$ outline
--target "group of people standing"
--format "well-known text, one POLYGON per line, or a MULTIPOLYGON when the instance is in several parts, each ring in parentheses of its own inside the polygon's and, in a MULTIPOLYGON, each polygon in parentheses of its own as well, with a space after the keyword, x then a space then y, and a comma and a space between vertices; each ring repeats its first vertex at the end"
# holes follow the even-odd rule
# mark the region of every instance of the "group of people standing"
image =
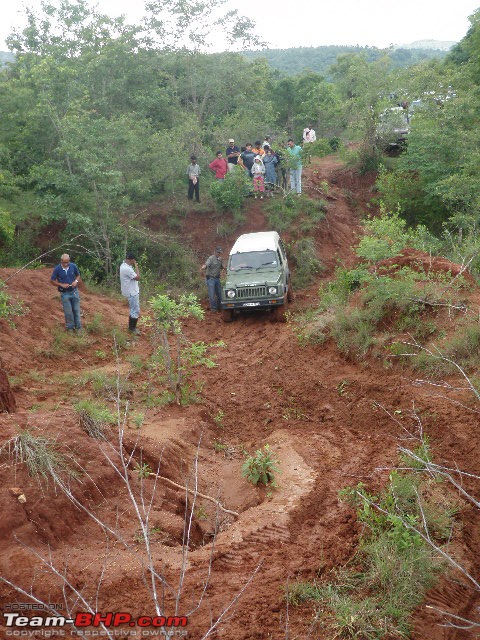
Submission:
MULTIPOLYGON (((244 147, 238 148, 233 137, 229 139, 225 152, 217 151, 215 159, 209 164, 209 168, 214 172, 216 180, 223 181, 228 173, 239 167, 246 171, 252 180, 254 197, 263 199, 264 195, 272 197, 276 185, 287 188, 287 174, 290 181, 290 189, 300 195, 302 191, 302 167, 303 149, 290 138, 285 149, 281 151, 272 149, 270 136, 265 136, 263 143, 258 140, 255 144, 246 143, 244 147)), ((188 199, 200 202, 199 189, 199 179, 201 171, 196 156, 192 155, 187 169, 188 183, 188 199)), ((316 142, 316 132, 310 124, 303 132, 303 144, 316 142)))
POLYGON ((273 196, 275 186, 286 188, 287 172, 290 178, 290 188, 300 195, 301 193, 302 148, 289 138, 285 151, 273 150, 270 136, 266 136, 263 142, 256 141, 254 145, 248 143, 241 149, 236 146, 234 138, 229 140, 229 145, 226 149, 224 159, 221 152, 218 152, 216 160, 210 164, 210 169, 218 166, 218 160, 226 160, 226 171, 224 163, 222 169, 224 173, 220 176, 216 174, 216 179, 224 179, 227 172, 232 171, 239 166, 245 170, 252 179, 254 196, 263 198, 265 192, 269 196, 273 196))

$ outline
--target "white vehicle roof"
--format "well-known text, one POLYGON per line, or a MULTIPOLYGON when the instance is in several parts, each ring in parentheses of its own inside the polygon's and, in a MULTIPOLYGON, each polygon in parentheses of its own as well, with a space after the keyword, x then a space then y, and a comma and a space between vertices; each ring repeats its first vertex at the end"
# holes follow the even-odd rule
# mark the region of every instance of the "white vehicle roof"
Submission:
POLYGON ((249 252, 271 250, 276 251, 279 244, 279 234, 275 231, 269 231, 265 232, 261 232, 242 234, 235 242, 230 252, 230 255, 249 252))

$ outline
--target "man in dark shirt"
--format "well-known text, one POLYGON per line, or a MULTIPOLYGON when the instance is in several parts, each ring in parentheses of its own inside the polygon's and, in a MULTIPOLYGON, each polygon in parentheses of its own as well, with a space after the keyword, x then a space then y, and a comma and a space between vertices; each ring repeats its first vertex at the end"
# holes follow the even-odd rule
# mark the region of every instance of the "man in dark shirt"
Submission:
POLYGON ((66 328, 68 331, 81 329, 80 306, 80 298, 78 290, 78 285, 80 281, 80 273, 76 264, 70 262, 70 258, 68 254, 63 254, 60 259, 60 263, 54 268, 51 278, 51 284, 57 287, 60 293, 65 317, 66 328))
POLYGON ((240 157, 240 152, 239 148, 235 144, 234 139, 229 139, 229 145, 226 149, 226 156, 228 164, 228 171, 232 171, 237 164, 239 155, 240 157))
POLYGON ((250 178, 252 178, 251 170, 256 156, 252 149, 252 143, 247 143, 244 151, 240 156, 247 171, 250 178))
POLYGON ((221 271, 224 267, 222 259, 219 255, 223 252, 221 247, 216 247, 215 253, 209 257, 201 268, 206 274, 206 281, 208 292, 210 307, 211 311, 221 311, 221 304, 222 292, 220 280, 220 275, 221 271))

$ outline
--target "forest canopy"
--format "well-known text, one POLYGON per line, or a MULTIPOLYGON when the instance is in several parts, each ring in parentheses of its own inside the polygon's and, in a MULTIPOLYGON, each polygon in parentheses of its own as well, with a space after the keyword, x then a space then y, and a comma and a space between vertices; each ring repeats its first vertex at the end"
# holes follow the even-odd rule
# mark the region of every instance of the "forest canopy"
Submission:
MULTIPOLYGON (((76 260, 96 282, 112 277, 128 243, 142 253, 148 241, 139 233, 140 211, 151 200, 171 198, 184 191, 184 173, 190 154, 195 153, 204 169, 231 136, 243 144, 268 134, 281 146, 289 135, 300 141, 304 126, 311 123, 324 143, 356 143, 349 159, 362 171, 379 170, 378 192, 381 206, 404 217, 410 225, 424 224, 465 261, 476 252, 480 210, 478 167, 479 131, 480 33, 478 11, 470 18, 471 26, 465 37, 444 59, 411 59, 407 67, 394 64, 391 51, 338 51, 323 74, 312 70, 282 76, 262 58, 251 59, 240 53, 201 53, 215 29, 226 27, 241 47, 258 44, 253 23, 234 12, 221 13, 222 2, 155 0, 148 3, 146 19, 136 26, 91 10, 85 0, 45 2, 41 15, 26 9, 26 26, 10 35, 8 43, 15 56, 0 72, 0 261, 3 266, 23 265, 56 244, 67 243, 80 256, 76 260), (386 108, 415 101, 423 106, 413 115, 406 150, 397 159, 386 159, 375 136, 379 116, 386 108), (180 27, 184 37, 180 42, 171 37, 180 27)), ((163 255, 178 255, 178 250, 164 235, 147 245, 160 264, 163 255)))

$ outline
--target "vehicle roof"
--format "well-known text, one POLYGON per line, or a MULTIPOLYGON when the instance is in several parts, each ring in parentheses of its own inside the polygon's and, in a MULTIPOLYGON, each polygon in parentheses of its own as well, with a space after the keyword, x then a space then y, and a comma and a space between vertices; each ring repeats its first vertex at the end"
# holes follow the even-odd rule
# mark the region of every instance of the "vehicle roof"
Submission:
POLYGON ((268 231, 266 232, 261 232, 242 234, 235 242, 230 252, 230 255, 254 251, 276 250, 279 244, 279 234, 275 231, 268 231))

